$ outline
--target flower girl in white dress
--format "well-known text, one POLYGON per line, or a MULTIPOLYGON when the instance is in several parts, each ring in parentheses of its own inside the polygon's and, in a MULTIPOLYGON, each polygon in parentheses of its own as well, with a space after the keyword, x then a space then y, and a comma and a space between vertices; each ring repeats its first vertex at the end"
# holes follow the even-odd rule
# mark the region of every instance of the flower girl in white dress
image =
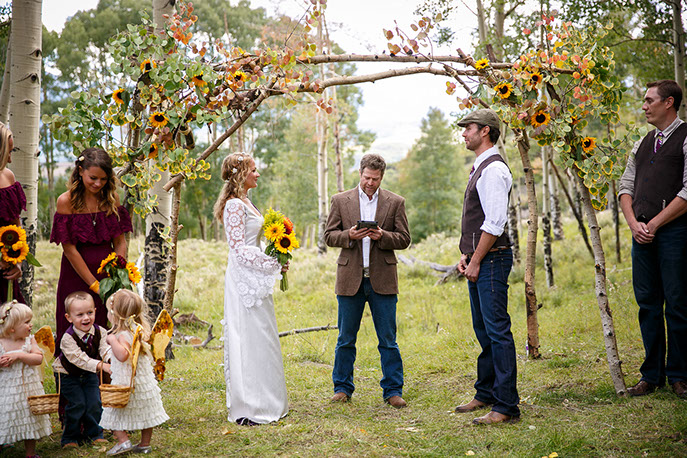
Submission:
POLYGON ((259 240, 264 219, 258 210, 247 197, 248 190, 257 186, 258 172, 253 159, 248 154, 234 153, 224 159, 222 167, 222 178, 225 183, 214 208, 215 217, 223 221, 229 246, 228 262, 225 279, 224 320, 224 365, 228 419, 242 425, 250 426, 277 421, 288 413, 288 404, 282 357, 272 295, 275 282, 288 267, 282 268, 275 258, 266 255, 260 247, 259 240))
MULTIPOLYGON (((129 453, 150 453, 153 428, 169 420, 162 403, 160 392, 153 370, 153 363, 146 343, 142 341, 142 346, 134 379, 134 389, 130 396, 127 406, 123 408, 104 407, 100 424, 102 428, 112 430, 118 442, 107 454, 111 456, 129 453), (141 430, 141 440, 137 446, 132 445, 127 434, 127 430, 141 430)), ((113 385, 129 385, 132 372, 130 357, 134 334, 131 330, 135 323, 143 327, 144 341, 150 336, 150 326, 147 319, 147 307, 143 299, 137 294, 128 290, 120 289, 107 299, 108 319, 112 324, 112 328, 106 339, 112 350, 111 368, 113 385)))
POLYGON ((43 355, 31 333, 33 313, 31 309, 24 304, 14 301, 0 306, 0 444, 11 444, 24 439, 26 457, 36 456, 36 440, 51 435, 51 427, 48 415, 34 415, 30 412, 27 397, 34 395, 43 395, 44 391, 38 369, 43 360, 43 355))

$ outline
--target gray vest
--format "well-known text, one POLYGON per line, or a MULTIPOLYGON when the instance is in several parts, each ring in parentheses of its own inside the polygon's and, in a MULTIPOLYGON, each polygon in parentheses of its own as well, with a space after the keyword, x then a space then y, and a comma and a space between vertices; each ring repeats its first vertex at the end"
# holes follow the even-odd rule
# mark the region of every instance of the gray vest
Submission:
POLYGON ((633 203, 632 207, 636 218, 641 222, 648 222, 654 217, 674 199, 683 186, 684 161, 683 144, 687 134, 687 123, 681 123, 660 148, 654 153, 655 136, 656 130, 652 131, 644 137, 635 155, 636 170, 635 174, 633 203))
MULTIPOLYGON (((459 245, 460 253, 467 254, 471 254, 475 252, 481 236, 482 232, 480 228, 484 222, 485 217, 477 189, 477 182, 485 168, 490 164, 497 161, 505 163, 501 156, 497 154, 491 156, 482 162, 473 174, 468 183, 465 193, 462 217, 462 233, 459 245)), ((507 247, 511 246, 510 240, 507 234, 507 225, 502 235, 497 239, 492 248, 507 247)))

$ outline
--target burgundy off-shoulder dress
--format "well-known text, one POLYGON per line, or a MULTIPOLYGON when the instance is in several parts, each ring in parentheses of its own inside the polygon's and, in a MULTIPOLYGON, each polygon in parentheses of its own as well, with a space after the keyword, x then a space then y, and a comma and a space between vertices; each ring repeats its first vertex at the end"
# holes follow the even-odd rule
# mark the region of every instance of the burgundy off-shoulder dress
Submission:
MULTIPOLYGON (((106 275, 97 273, 100 264, 108 255, 114 251, 113 241, 119 235, 132 231, 132 225, 129 213, 124 206, 119 206, 118 215, 114 213, 108 216, 104 211, 95 213, 73 214, 65 214, 55 213, 50 241, 57 244, 68 243, 74 244, 92 274, 100 281, 106 275)), ((67 296, 73 292, 80 291, 88 292, 93 298, 96 305, 96 324, 107 328, 107 311, 99 296, 88 289, 89 285, 84 282, 63 253, 57 289, 56 320, 56 337, 55 352, 59 351, 59 343, 69 324, 65 316, 65 306, 64 302, 67 296)))
MULTIPOLYGON (((14 224, 19 217, 22 210, 26 210, 26 197, 20 183, 15 181, 15 183, 7 187, 0 189, 0 227, 14 224)), ((0 304, 5 302, 7 295, 9 282, 0 274, 0 304)), ((13 293, 14 299, 23 303, 23 297, 20 292, 18 280, 14 280, 13 293)), ((4 273, 4 271, 0 271, 0 273, 4 273)))

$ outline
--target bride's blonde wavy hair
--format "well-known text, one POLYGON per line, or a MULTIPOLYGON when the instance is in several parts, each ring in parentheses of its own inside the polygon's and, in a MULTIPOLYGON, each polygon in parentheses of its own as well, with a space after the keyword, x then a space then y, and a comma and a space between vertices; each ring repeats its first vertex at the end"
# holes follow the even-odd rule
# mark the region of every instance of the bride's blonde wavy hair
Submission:
POLYGON ((237 152, 229 155, 223 160, 221 172, 221 177, 224 184, 217 200, 214 206, 214 217, 220 221, 223 221, 223 214, 226 203, 230 198, 242 198, 246 195, 244 187, 245 180, 251 170, 250 164, 253 159, 251 156, 245 153, 237 152))

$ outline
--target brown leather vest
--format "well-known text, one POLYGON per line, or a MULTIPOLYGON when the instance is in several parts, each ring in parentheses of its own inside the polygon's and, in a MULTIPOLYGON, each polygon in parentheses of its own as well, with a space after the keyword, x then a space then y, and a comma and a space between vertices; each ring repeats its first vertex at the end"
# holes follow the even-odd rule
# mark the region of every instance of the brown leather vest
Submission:
POLYGON ((636 153, 635 158, 636 167, 635 174, 633 202, 633 210, 637 219, 642 222, 648 222, 667 206, 677 195, 683 186, 684 161, 683 144, 687 134, 687 123, 681 123, 660 148, 654 153, 655 136, 656 130, 649 132, 642 141, 636 153))
MULTIPOLYGON (((500 155, 495 154, 483 161, 473 174, 468 183, 465 193, 462 217, 462 233, 459 245, 460 251, 464 254, 471 254, 475 252, 481 236, 482 232, 480 228, 484 222, 485 217, 477 189, 477 182, 485 168, 490 164, 497 161, 506 163, 500 155)), ((508 230, 507 224, 502 235, 497 239, 492 248, 506 247, 511 246, 510 240, 507 234, 508 230)))

